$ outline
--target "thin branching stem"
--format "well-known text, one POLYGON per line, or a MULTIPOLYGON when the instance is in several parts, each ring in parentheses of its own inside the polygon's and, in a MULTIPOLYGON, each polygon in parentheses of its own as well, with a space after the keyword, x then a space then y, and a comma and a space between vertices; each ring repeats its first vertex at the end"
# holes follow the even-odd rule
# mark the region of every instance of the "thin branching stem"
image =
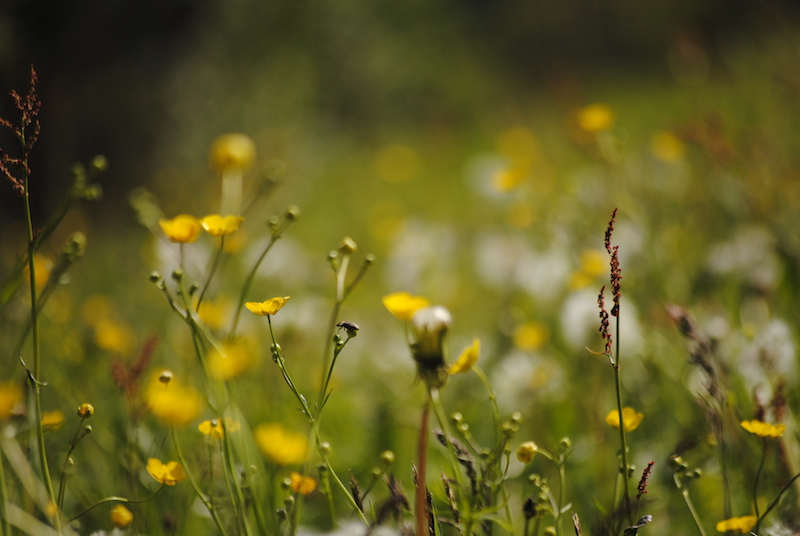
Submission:
POLYGON ((130 504, 134 504, 143 503, 150 500, 156 496, 163 487, 165 483, 161 483, 159 487, 148 497, 141 499, 130 499, 115 496, 107 497, 96 502, 69 520, 70 524, 90 511, 98 506, 111 502, 130 504))

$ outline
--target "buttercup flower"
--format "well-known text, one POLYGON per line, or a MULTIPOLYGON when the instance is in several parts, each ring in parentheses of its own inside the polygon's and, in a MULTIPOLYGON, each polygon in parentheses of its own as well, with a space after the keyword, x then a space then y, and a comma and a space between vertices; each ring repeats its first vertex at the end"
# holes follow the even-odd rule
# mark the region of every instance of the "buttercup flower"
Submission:
POLYGON ((63 412, 59 410, 55 410, 53 411, 46 411, 42 413, 41 422, 42 426, 46 428, 55 429, 59 429, 63 424, 65 420, 65 416, 63 412))
POLYGON ((521 444, 516 453, 518 460, 526 464, 530 463, 534 457, 539 447, 532 441, 528 441, 521 444))
POLYGON ((458 360, 449 367, 448 372, 451 375, 463 372, 469 371, 479 358, 480 348, 480 340, 475 338, 472 345, 464 349, 458 360))
POLYGON ((728 532, 747 533, 754 527, 757 521, 757 517, 753 515, 737 517, 721 521, 716 524, 716 530, 719 532, 728 532))
POLYGON ((237 133, 231 133, 219 136, 212 143, 210 150, 210 163, 212 168, 219 171, 231 170, 244 171, 250 168, 256 156, 256 151, 255 144, 252 139, 243 134, 237 133))
POLYGON ((258 356, 258 346, 254 344, 251 340, 245 337, 240 337, 230 341, 223 342, 222 346, 225 356, 221 355, 215 348, 212 348, 207 357, 207 362, 210 375, 216 379, 223 380, 228 380, 238 376, 250 369, 252 365, 258 356))
POLYGON ((785 424, 774 425, 757 420, 753 420, 749 421, 745 421, 741 422, 741 426, 749 432, 762 437, 778 437, 782 435, 786 428, 785 424))
POLYGON ((22 391, 16 384, 10 383, 0 384, 0 421, 8 419, 11 415, 14 408, 22 399, 22 391))
POLYGON ((306 496, 313 492, 316 489, 317 483, 314 479, 308 476, 304 476, 297 472, 292 472, 290 475, 291 484, 290 485, 291 489, 296 493, 306 496))
POLYGON ((260 316, 273 315, 277 313, 286 303, 290 299, 289 295, 285 297, 275 297, 263 302, 250 302, 244 303, 248 310, 260 316))
POLYGON ((197 240, 201 232, 202 228, 200 221, 193 216, 184 214, 176 217, 170 220, 164 219, 159 219, 159 225, 164 233, 170 241, 178 243, 192 243, 197 240))
MULTIPOLYGON (((624 407, 622 412, 623 416, 624 427, 626 432, 633 431, 639 426, 643 419, 643 413, 638 413, 631 407, 624 407)), ((605 418, 606 422, 613 428, 619 430, 619 414, 618 410, 612 410, 605 418)))
POLYGON ((578 117, 579 126, 586 132, 593 133, 608 130, 612 127, 615 121, 615 114, 608 105, 600 103, 587 106, 580 110, 578 117))
POLYGON ((224 217, 218 214, 213 215, 208 215, 201 220, 202 227, 212 236, 216 237, 229 235, 233 233, 237 230, 245 218, 233 215, 228 215, 224 217))
POLYGON ((177 461, 171 461, 166 464, 155 458, 149 458, 146 468, 148 472, 157 482, 173 486, 177 483, 188 478, 182 466, 177 461))
MULTIPOLYGON (((200 432, 215 439, 222 439, 225 432, 222 425, 222 420, 217 419, 203 421, 199 424, 198 428, 200 432)), ((228 433, 232 433, 240 429, 240 423, 229 418, 226 418, 225 423, 225 428, 227 428, 228 433)))
POLYGON ((383 304, 389 312, 399 319, 404 320, 411 320, 415 313, 421 309, 428 307, 430 303, 426 298, 419 296, 414 296, 407 292, 396 292, 385 296, 381 299, 383 304))
POLYGON ((133 515, 126 507, 121 504, 117 504, 110 512, 110 518, 113 524, 120 528, 127 527, 133 520, 133 515))
POLYGON ((146 401, 152 413, 171 426, 184 426, 196 419, 202 408, 202 400, 200 395, 194 387, 182 386, 169 376, 171 381, 162 382, 158 375, 155 380, 151 382, 146 394, 146 401))
POLYGON ((264 456, 278 465, 291 465, 305 462, 308 451, 308 441, 305 435, 297 434, 286 429, 283 425, 275 423, 266 423, 258 426, 254 432, 256 443, 264 456))

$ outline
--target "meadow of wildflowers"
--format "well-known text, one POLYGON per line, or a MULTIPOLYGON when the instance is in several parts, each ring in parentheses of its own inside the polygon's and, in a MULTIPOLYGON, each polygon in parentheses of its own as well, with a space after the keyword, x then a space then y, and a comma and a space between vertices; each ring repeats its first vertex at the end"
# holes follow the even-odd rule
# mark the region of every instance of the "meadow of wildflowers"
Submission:
POLYGON ((777 68, 743 57, 730 60, 732 73, 750 72, 750 84, 714 86, 734 105, 719 107, 700 91, 645 89, 668 113, 615 88, 558 113, 461 129, 441 124, 417 132, 315 158, 303 143, 278 155, 270 135, 211 132, 202 159, 176 184, 164 180, 131 190, 119 218, 103 223, 90 215, 115 164, 99 156, 74 167, 62 203, 50 213, 34 213, 36 141, 42 130, 36 73, 31 69, 30 89, 11 93, 12 114, 1 119, 10 141, 0 154, 4 195, 18 200, 20 216, 4 230, 0 284, 0 344, 5 358, 0 387, 0 534, 173 534, 274 535, 283 534, 642 535, 744 533, 786 536, 800 532, 797 338, 800 319, 800 189, 797 184, 796 102, 792 92, 753 102, 753 85, 778 93, 777 68))

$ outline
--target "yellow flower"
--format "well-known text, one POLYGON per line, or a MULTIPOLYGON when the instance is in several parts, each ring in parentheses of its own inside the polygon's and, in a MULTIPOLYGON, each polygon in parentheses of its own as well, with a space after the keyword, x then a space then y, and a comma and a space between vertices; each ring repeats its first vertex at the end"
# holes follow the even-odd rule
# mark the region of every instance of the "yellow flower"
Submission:
POLYGON ((534 457, 539 447, 532 441, 528 441, 521 444, 516 453, 518 460, 526 464, 530 463, 534 457))
POLYGON ((200 394, 192 387, 179 385, 175 380, 165 383, 158 381, 158 376, 151 382, 146 394, 146 402, 151 412, 166 423, 172 426, 184 426, 197 418, 202 408, 202 400, 200 394))
MULTIPOLYGON (((639 426, 643 419, 643 413, 638 413, 631 407, 626 407, 622 410, 624 426, 626 432, 633 431, 639 426)), ((612 410, 605 418, 606 422, 613 428, 619 430, 619 415, 618 410, 612 410)))
POLYGON ((212 168, 218 171, 233 170, 244 171, 250 168, 256 156, 256 149, 255 144, 251 138, 243 134, 237 133, 231 133, 219 136, 212 143, 210 150, 210 163, 212 168))
POLYGON ((685 153, 685 146, 682 140, 672 132, 660 130, 654 133, 650 141, 650 149, 655 157, 664 162, 673 163, 681 160, 685 153))
POLYGON ((480 348, 480 340, 476 338, 473 341, 472 345, 464 349, 458 360, 449 367, 448 372, 451 375, 463 372, 469 371, 479 358, 480 348))
POLYGON ((741 426, 748 431, 761 437, 778 437, 782 435, 786 428, 785 424, 774 425, 757 420, 753 420, 749 421, 745 421, 741 422, 741 426))
POLYGON ((133 352, 135 335, 133 329, 127 324, 108 319, 101 319, 96 322, 94 332, 95 343, 102 349, 117 354, 124 356, 130 355, 133 352))
POLYGON ((747 533, 754 527, 757 521, 757 517, 753 515, 737 517, 721 521, 716 524, 716 530, 719 532, 728 532, 747 533))
POLYGON ((528 175, 528 171, 526 168, 516 167, 509 167, 497 171, 492 177, 492 185, 494 189, 500 192, 508 192, 513 190, 522 184, 523 184, 528 175))
POLYGON ((277 313, 286 303, 290 299, 289 295, 285 297, 275 297, 263 302, 247 302, 245 305, 250 311, 260 316, 273 315, 277 313))
POLYGON ((197 240, 201 232, 202 228, 200 221, 193 216, 184 214, 176 217, 170 220, 164 219, 159 219, 159 225, 164 233, 170 241, 178 243, 192 243, 197 240))
POLYGON ((63 424, 65 420, 65 416, 63 412, 59 410, 55 410, 53 411, 46 411, 42 413, 41 422, 42 426, 46 428, 55 429, 59 429, 63 424))
POLYGON ((225 321, 225 317, 230 307, 229 300, 224 297, 214 300, 204 300, 201 305, 198 314, 205 325, 212 329, 216 330, 221 329, 225 321))
MULTIPOLYGON (((207 420, 200 423, 198 427, 199 431, 205 435, 217 439, 222 439, 225 432, 222 425, 222 421, 219 419, 215 419, 211 420, 207 420)), ((240 423, 229 418, 226 418, 225 423, 225 428, 227 428, 228 433, 232 433, 240 429, 240 423)))
POLYGON ((12 414, 15 407, 22 399, 22 391, 16 384, 10 383, 2 383, 0 386, 0 421, 7 420, 12 414))
POLYGON ((177 461, 171 461, 166 464, 155 458, 149 458, 146 468, 148 472, 157 482, 173 486, 178 482, 185 480, 187 476, 182 466, 177 461))
POLYGON ((81 311, 82 317, 85 323, 90 326, 96 326, 102 320, 109 318, 114 312, 114 306, 107 297, 99 294, 93 294, 87 298, 82 307, 81 311))
POLYGON ((233 215, 228 215, 224 217, 218 214, 213 215, 208 215, 201 220, 202 227, 212 236, 216 237, 229 235, 233 233, 237 230, 245 218, 233 215))
POLYGON ((414 296, 407 292, 396 292, 382 297, 382 303, 390 313, 399 319, 404 320, 410 320, 417 311, 429 306, 430 302, 426 298, 419 296, 414 296))
POLYGON ((541 347, 549 339, 549 328, 544 324, 536 321, 532 321, 521 325, 514 330, 513 337, 513 342, 515 347, 525 351, 532 351, 541 347))
POLYGON ((263 455, 276 464, 281 465, 301 464, 306 460, 308 449, 308 442, 305 435, 297 434, 285 429, 283 425, 275 423, 266 423, 258 426, 254 432, 256 442, 263 455))
POLYGON ((312 477, 304 476, 297 472, 292 472, 290 475, 291 489, 296 493, 306 496, 313 492, 316 489, 317 483, 312 477))
POLYGON ((212 348, 207 358, 207 362, 210 375, 216 379, 223 380, 228 380, 238 376, 250 369, 258 356, 258 347, 249 339, 245 337, 241 337, 234 340, 223 342, 222 347, 225 354, 224 356, 219 353, 216 348, 212 348))
POLYGON ((580 110, 578 117, 579 126, 585 131, 590 133, 594 133, 610 129, 613 125, 615 121, 615 114, 608 105, 600 103, 587 106, 580 110))
POLYGON ((110 512, 110 518, 113 524, 118 527, 121 528, 127 527, 133 520, 133 514, 125 507, 121 504, 117 504, 110 512))
MULTIPOLYGON (((34 256, 35 283, 37 290, 42 290, 49 279, 49 277, 54 265, 52 259, 40 253, 35 253, 34 256)), ((26 264, 25 272, 26 274, 26 278, 29 282, 29 264, 26 264)))

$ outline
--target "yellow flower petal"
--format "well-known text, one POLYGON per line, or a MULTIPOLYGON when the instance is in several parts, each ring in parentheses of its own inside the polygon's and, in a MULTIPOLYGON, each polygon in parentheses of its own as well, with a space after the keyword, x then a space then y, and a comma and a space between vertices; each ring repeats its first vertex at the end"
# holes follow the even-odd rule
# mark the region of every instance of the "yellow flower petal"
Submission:
POLYGON ((183 467, 176 461, 171 461, 166 464, 155 458, 150 458, 146 468, 148 472, 157 482, 173 486, 177 483, 188 478, 184 471, 183 467))
POLYGON ((10 418, 12 412, 17 405, 23 398, 22 390, 15 384, 11 383, 2 383, 0 386, 0 421, 10 418))
POLYGON ((297 472, 292 472, 290 475, 291 489, 296 493, 306 496, 313 492, 316 489, 317 483, 312 477, 304 476, 297 472))
POLYGON ((129 525, 133 520, 133 514, 125 507, 121 504, 117 504, 110 512, 110 518, 113 524, 119 528, 123 528, 129 525))
POLYGON ((228 215, 224 217, 215 213, 214 215, 208 215, 201 220, 202 227, 211 235, 215 237, 230 235, 237 230, 245 218, 233 215, 228 215))
POLYGON ((719 532, 728 532, 747 533, 754 527, 757 521, 757 517, 753 515, 737 517, 721 521, 716 524, 716 530, 719 532))
MULTIPOLYGON (((626 407, 622 410, 624 426, 626 432, 633 431, 639 426, 643 419, 643 413, 638 413, 631 407, 626 407)), ((619 430, 619 414, 618 410, 612 410, 605 418, 606 422, 613 428, 619 430)))
POLYGON ((243 134, 236 133, 222 135, 216 138, 212 143, 210 150, 210 163, 212 168, 219 171, 234 170, 241 172, 250 168, 255 160, 256 154, 256 149, 255 144, 251 138, 243 134))
POLYGON ((430 302, 426 298, 419 296, 414 296, 407 292, 397 292, 385 296, 381 299, 383 304, 389 312, 399 319, 404 320, 410 320, 417 311, 429 306, 430 302))
MULTIPOLYGON (((198 427, 198 430, 205 435, 217 439, 223 439, 225 431, 223 428, 221 419, 215 419, 213 420, 207 420, 200 423, 198 427)), ((225 428, 227 428, 228 433, 232 433, 240 429, 240 423, 229 418, 226 418, 225 423, 225 428)))
POLYGON ((578 117, 579 126, 585 131, 590 133, 594 133, 610 129, 613 125, 615 121, 615 115, 609 105, 598 103, 587 106, 580 110, 578 117))
POLYGON ((202 229, 200 221, 193 216, 184 214, 176 217, 170 220, 164 219, 159 219, 159 225, 164 233, 170 241, 180 243, 191 243, 197 240, 202 229))
POLYGON ((741 426, 748 431, 761 437, 778 437, 782 435, 786 428, 785 424, 774 425, 757 420, 753 420, 749 421, 745 421, 741 422, 741 426))
POLYGON ((479 357, 480 349, 480 340, 476 338, 473 340, 473 344, 465 349, 459 357, 457 361, 450 366, 448 370, 448 374, 452 375, 470 370, 477 361, 479 357))
POLYGON ((198 391, 192 387, 180 385, 176 380, 171 380, 166 383, 160 382, 157 375, 151 382, 145 396, 147 404, 151 412, 167 424, 173 426, 184 426, 195 420, 201 412, 203 404, 202 399, 198 391))
POLYGON ((256 442, 263 455, 271 461, 279 465, 293 465, 305 462, 308 451, 308 441, 305 435, 295 433, 285 429, 283 425, 275 423, 266 423, 258 426, 254 432, 256 442))
POLYGON ((65 420, 65 416, 63 412, 59 410, 55 410, 53 411, 46 411, 42 413, 41 422, 42 426, 46 428, 55 429, 59 429, 63 424, 65 420))
POLYGON ((276 314, 286 303, 290 299, 289 295, 285 297, 275 297, 263 302, 247 302, 245 305, 247 309, 256 314, 261 316, 272 315, 276 314))
POLYGON ((230 341, 222 342, 222 348, 225 355, 220 354, 216 348, 212 348, 207 357, 207 362, 209 373, 213 378, 225 381, 238 376, 248 371, 259 356, 259 347, 249 339, 245 337, 240 337, 230 341))

